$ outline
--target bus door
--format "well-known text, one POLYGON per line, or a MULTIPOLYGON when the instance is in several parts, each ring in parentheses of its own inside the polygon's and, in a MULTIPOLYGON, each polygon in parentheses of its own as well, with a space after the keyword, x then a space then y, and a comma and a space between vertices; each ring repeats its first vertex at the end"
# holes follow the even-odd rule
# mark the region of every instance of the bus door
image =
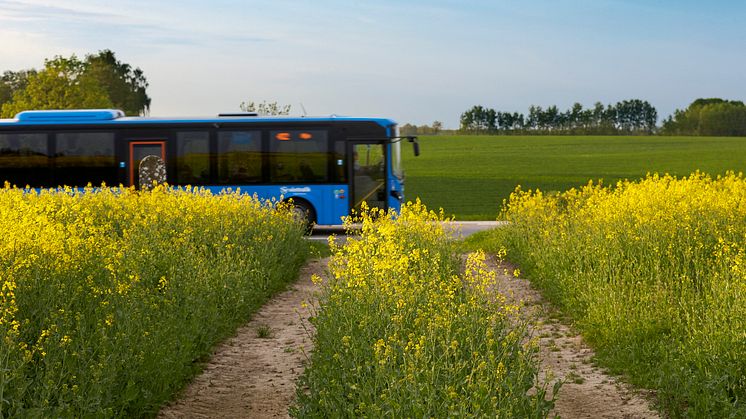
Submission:
POLYGON ((152 140, 143 141, 135 140, 129 142, 129 186, 139 186, 139 171, 140 163, 146 156, 155 156, 161 158, 165 164, 166 157, 165 142, 166 141, 152 140))
POLYGON ((387 209, 386 161, 385 142, 381 141, 350 141, 348 148, 349 155, 348 160, 352 162, 350 169, 351 210, 359 211, 363 202, 366 202, 369 208, 376 208, 387 209))

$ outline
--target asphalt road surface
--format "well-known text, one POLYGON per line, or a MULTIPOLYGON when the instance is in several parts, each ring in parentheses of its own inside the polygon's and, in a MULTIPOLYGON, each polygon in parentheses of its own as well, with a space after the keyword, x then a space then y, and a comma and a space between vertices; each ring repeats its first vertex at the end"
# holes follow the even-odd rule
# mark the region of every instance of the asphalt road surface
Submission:
MULTIPOLYGON (((449 222, 447 227, 454 238, 463 238, 480 231, 491 229, 505 224, 505 221, 456 221, 454 222, 449 222)), ((343 226, 325 226, 315 226, 312 234, 308 239, 327 242, 329 236, 333 234, 338 238, 339 242, 343 242, 346 235, 343 226)))

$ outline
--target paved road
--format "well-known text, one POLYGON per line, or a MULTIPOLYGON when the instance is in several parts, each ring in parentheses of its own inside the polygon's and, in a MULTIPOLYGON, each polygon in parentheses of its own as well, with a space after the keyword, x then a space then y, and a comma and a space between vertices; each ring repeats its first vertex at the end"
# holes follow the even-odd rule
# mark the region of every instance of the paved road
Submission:
POLYGON ((466 237, 477 232, 495 228, 504 225, 508 222, 504 221, 457 221, 452 223, 460 228, 461 234, 462 237, 466 237))
MULTIPOLYGON (((480 231, 491 229, 507 223, 503 221, 458 221, 449 223, 448 229, 449 228, 454 238, 463 238, 480 231)), ((317 226, 313 232, 309 239, 313 240, 326 242, 329 236, 333 234, 337 236, 342 240, 344 239, 345 231, 341 226, 317 226)))

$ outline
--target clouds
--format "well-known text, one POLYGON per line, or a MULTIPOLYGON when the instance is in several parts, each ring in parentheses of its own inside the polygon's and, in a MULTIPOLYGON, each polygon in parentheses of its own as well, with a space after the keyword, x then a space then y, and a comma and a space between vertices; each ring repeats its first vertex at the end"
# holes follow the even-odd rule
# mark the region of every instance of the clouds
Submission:
POLYGON ((53 2, 37 0, 0 0, 0 21, 3 27, 2 31, 13 31, 30 35, 73 49, 96 47, 106 43, 123 45, 127 47, 148 49, 181 46, 192 47, 196 46, 211 47, 216 44, 229 46, 237 43, 268 42, 272 38, 258 34, 244 34, 216 24, 215 19, 206 21, 210 14, 201 17, 179 12, 176 4, 169 2, 168 8, 141 1, 122 3, 61 0, 53 2))

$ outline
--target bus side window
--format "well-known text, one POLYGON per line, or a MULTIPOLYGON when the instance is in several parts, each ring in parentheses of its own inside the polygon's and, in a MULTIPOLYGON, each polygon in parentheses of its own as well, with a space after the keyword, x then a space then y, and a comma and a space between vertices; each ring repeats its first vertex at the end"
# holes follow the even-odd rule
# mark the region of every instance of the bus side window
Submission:
POLYGON ((316 183, 329 181, 328 162, 330 154, 328 148, 328 132, 324 130, 283 130, 283 131, 270 131, 270 181, 276 183, 290 182, 297 183, 316 183))
POLYGON ((110 186, 116 186, 118 182, 118 171, 114 151, 114 132, 66 132, 56 134, 56 149, 54 161, 55 184, 60 185, 84 187, 90 182, 94 186, 100 186, 103 182, 110 186))
POLYGON ((233 184, 258 183, 262 181, 261 133, 261 131, 226 131, 218 132, 218 184, 233 184))
POLYGON ((187 185, 204 185, 209 184, 209 167, 210 163, 209 154, 209 133, 204 131, 196 131, 194 132, 178 132, 176 140, 176 180, 177 184, 187 185))
POLYGON ((48 151, 47 134, 41 133, 2 133, 0 137, 0 188, 6 181, 13 185, 24 187, 28 185, 34 187, 50 186, 49 156, 48 151))

